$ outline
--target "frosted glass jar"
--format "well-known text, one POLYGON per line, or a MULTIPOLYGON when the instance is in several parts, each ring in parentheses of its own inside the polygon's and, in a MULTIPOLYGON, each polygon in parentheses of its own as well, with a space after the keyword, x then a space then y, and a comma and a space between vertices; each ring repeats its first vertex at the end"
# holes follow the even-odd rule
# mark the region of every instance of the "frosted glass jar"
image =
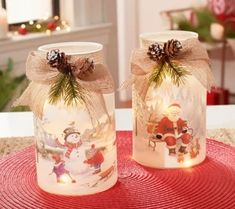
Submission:
MULTIPOLYGON (((157 87, 152 83, 148 89, 143 89, 140 91, 145 91, 146 96, 144 103, 140 98, 136 89, 138 89, 138 83, 133 85, 133 119, 134 123, 133 140, 133 158, 138 162, 143 165, 156 168, 176 168, 189 167, 200 163, 206 158, 206 97, 207 89, 192 75, 187 75, 184 85, 177 86, 173 84, 170 77, 166 77, 162 82, 161 86, 157 87)), ((140 35, 140 42, 141 48, 147 48, 155 42, 162 43, 172 39, 176 39, 181 42, 190 39, 197 39, 198 35, 192 32, 178 31, 167 31, 158 33, 144 34, 140 35)))
MULTIPOLYGON (((51 105, 47 100, 44 106, 42 119, 34 117, 36 145, 36 155, 37 179, 39 187, 50 193, 65 195, 84 195, 98 193, 110 188, 117 182, 117 167, 116 144, 116 137, 114 119, 114 92, 102 95, 107 112, 103 114, 95 121, 91 120, 90 114, 87 109, 84 103, 79 103, 75 106, 66 106, 62 100, 55 105, 51 105)), ((92 59, 96 63, 103 63, 102 45, 97 43, 83 42, 68 42, 66 43, 51 44, 41 46, 38 50, 42 52, 47 52, 54 49, 58 49, 68 55, 72 56, 72 59, 77 59, 83 57, 92 59)))

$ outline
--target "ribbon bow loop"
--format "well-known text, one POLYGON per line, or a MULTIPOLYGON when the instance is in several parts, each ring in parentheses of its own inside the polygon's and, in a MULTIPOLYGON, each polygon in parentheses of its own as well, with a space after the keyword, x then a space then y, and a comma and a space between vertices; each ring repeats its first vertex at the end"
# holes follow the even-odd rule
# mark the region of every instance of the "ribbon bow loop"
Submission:
POLYGON ((139 93, 139 94, 144 101, 148 89, 151 83, 155 82, 156 86, 160 86, 162 81, 166 78, 167 74, 169 76, 174 84, 179 85, 183 84, 187 75, 192 75, 208 90, 210 90, 212 86, 215 86, 215 81, 210 68, 209 58, 206 50, 201 44, 198 40, 193 38, 182 41, 182 43, 177 40, 170 40, 164 43, 155 43, 151 44, 148 48, 143 48, 132 51, 131 62, 131 68, 132 78, 125 82, 126 86, 130 85, 126 83, 136 84, 135 87, 139 93))
POLYGON ((101 63, 94 63, 94 61, 86 57, 80 57, 71 59, 71 57, 66 55, 58 50, 53 50, 47 53, 39 52, 31 52, 28 57, 26 65, 26 75, 31 82, 25 91, 17 101, 13 104, 14 106, 21 105, 29 106, 37 117, 42 118, 43 116, 43 108, 47 99, 51 103, 55 103, 63 99, 66 105, 71 105, 77 102, 85 103, 92 120, 97 120, 104 113, 108 115, 106 105, 104 101, 103 94, 114 93, 114 83, 111 75, 105 65, 101 63))

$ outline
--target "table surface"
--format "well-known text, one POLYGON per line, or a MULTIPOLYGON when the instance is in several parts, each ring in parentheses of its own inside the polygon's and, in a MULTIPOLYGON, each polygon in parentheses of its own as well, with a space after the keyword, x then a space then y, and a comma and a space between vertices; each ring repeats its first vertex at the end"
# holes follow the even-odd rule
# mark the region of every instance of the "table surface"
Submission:
MULTIPOLYGON (((34 134, 33 129, 34 131, 33 124, 33 116, 32 112, 12 112, 10 113, 0 113, 0 137, 14 137, 33 136, 34 134)), ((235 129, 235 105, 222 105, 220 106, 208 106, 207 109, 207 124, 206 122, 207 129, 217 129, 222 128, 231 129, 235 129)), ((132 130, 132 109, 116 109, 116 130, 132 130)))

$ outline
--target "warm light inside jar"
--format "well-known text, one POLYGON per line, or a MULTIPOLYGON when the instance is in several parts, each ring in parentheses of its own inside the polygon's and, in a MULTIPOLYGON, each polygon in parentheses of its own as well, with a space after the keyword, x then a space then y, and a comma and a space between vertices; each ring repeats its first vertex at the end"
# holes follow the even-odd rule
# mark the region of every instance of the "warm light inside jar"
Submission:
MULTIPOLYGON (((107 190, 117 182, 115 130, 114 121, 114 93, 111 85, 111 87, 106 89, 105 93, 100 93, 86 89, 86 97, 90 100, 81 100, 73 101, 68 105, 63 96, 52 104, 49 95, 44 104, 42 118, 35 117, 35 134, 37 149, 36 155, 37 163, 37 179, 39 187, 46 191, 54 194, 69 195, 83 195, 92 194, 107 190), (109 170, 113 170, 105 179, 101 179, 100 176, 106 174, 109 170)), ((57 49, 60 52, 64 52, 68 59, 68 64, 73 64, 81 58, 86 59, 92 59, 94 63, 94 71, 91 77, 94 79, 95 72, 101 72, 108 75, 108 70, 103 62, 102 45, 97 43, 83 42, 64 42, 66 43, 50 44, 39 47, 40 51, 46 52, 57 49)), ((82 85, 82 80, 87 83, 92 81, 85 78, 78 79, 73 73, 75 81, 82 85)), ((95 79, 96 82, 100 77, 95 79)))
POLYGON ((65 184, 71 182, 71 177, 67 174, 63 174, 59 179, 59 183, 61 183, 65 184))
POLYGON ((81 103, 77 103, 76 105, 66 106, 63 101, 58 102, 56 105, 50 104, 48 100, 46 100, 43 112, 44 112, 43 117, 43 126, 46 131, 53 134, 58 134, 62 132, 63 132, 65 126, 68 126, 72 124, 73 126, 78 127, 79 127, 79 131, 81 132, 88 128, 92 128, 91 120, 90 119, 89 114, 87 114, 85 104, 81 103), (83 122, 78 123, 77 119, 77 115, 79 115, 82 119, 83 117, 83 122))
MULTIPOLYGON (((133 106, 134 110, 133 115, 133 156, 136 161, 146 166, 158 168, 182 168, 191 167, 201 162, 205 159, 206 151, 205 145, 206 133, 206 89, 195 75, 191 71, 192 69, 189 65, 187 68, 187 59, 183 64, 175 58, 175 66, 183 70, 186 75, 183 80, 179 85, 174 81, 175 77, 171 75, 169 70, 171 58, 164 60, 161 56, 162 51, 164 56, 169 55, 165 50, 172 46, 171 44, 175 41, 181 42, 184 49, 184 41, 197 43, 198 34, 193 32, 181 31, 164 31, 166 32, 149 33, 140 35, 141 48, 147 49, 150 54, 142 55, 154 61, 154 56, 164 62, 165 68, 161 68, 162 71, 166 70, 159 79, 156 79, 158 70, 155 65, 150 73, 150 79, 153 74, 153 79, 147 89, 146 95, 146 88, 141 88, 144 84, 145 76, 141 82, 141 75, 137 78, 139 82, 134 83, 133 88, 133 106), (155 82, 161 80, 160 84, 155 82)), ((146 61, 146 67, 142 62, 139 68, 149 67, 149 62, 146 61)), ((193 66, 195 71, 201 71, 205 70, 201 68, 197 70, 197 66, 193 66)), ((132 59, 138 64, 138 55, 132 59)))

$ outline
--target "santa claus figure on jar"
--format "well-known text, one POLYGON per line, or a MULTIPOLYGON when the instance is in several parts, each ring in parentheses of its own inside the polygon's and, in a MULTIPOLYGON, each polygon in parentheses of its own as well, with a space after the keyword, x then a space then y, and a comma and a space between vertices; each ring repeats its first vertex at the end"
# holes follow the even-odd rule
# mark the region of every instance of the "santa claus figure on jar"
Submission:
POLYGON ((181 107, 178 103, 174 103, 167 107, 167 112, 166 116, 161 119, 158 125, 157 129, 157 133, 156 137, 165 141, 167 146, 169 150, 169 155, 171 156, 175 156, 176 154, 176 146, 177 140, 181 140, 180 148, 179 148, 178 152, 181 154, 186 154, 187 152, 187 145, 189 144, 190 140, 192 137, 190 133, 188 133, 188 130, 187 121, 184 120, 180 118, 181 111, 181 107))

